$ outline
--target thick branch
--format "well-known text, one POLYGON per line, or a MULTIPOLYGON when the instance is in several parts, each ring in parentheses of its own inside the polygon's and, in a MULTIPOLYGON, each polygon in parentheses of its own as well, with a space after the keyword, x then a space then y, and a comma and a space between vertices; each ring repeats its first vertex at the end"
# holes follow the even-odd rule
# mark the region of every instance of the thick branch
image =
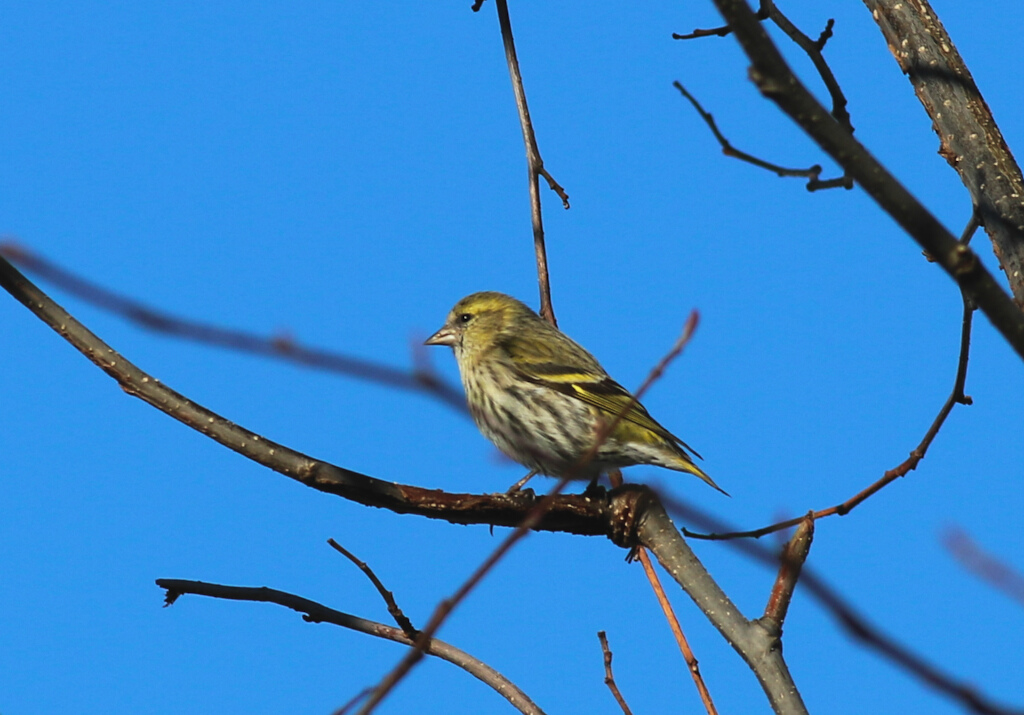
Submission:
MULTIPOLYGON (((917 654, 909 647, 870 622, 864 614, 807 566, 803 566, 800 582, 803 589, 817 601, 850 636, 893 664, 969 711, 983 715, 1024 715, 1024 708, 998 705, 968 681, 957 678, 923 656, 917 654)), ((664 499, 674 513, 706 530, 724 532, 735 531, 730 525, 703 511, 677 500, 664 499)), ((777 553, 758 542, 742 539, 725 542, 733 548, 771 568, 778 568, 777 553)), ((713 607, 715 602, 713 598, 708 603, 713 607)))
POLYGON ((958 173, 979 213, 1018 304, 1024 309, 1024 178, 971 74, 939 19, 926 0, 864 0, 885 37, 891 51, 904 73, 908 75, 940 139, 939 152, 958 173))
POLYGON ((713 0, 752 62, 750 76, 763 94, 778 104, 811 138, 852 176, 879 205, 923 248, 932 256, 974 301, 1019 355, 1024 359, 1024 313, 998 284, 973 251, 963 245, 844 128, 829 113, 798 80, 760 24, 745 0, 713 0))
POLYGON ((805 715, 807 711, 782 655, 779 633, 770 631, 761 621, 751 621, 746 618, 707 572, 690 549, 659 502, 652 502, 639 522, 638 533, 640 543, 651 551, 668 572, 684 589, 700 609, 753 671, 777 715, 805 715))

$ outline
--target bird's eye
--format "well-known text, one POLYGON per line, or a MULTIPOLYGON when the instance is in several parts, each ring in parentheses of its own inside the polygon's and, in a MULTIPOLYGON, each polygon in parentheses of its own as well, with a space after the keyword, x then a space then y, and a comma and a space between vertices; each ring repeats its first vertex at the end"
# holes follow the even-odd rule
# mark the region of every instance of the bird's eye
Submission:
POLYGON ((472 315, 468 313, 463 313, 458 316, 459 322, 466 323, 470 321, 472 317, 472 315))

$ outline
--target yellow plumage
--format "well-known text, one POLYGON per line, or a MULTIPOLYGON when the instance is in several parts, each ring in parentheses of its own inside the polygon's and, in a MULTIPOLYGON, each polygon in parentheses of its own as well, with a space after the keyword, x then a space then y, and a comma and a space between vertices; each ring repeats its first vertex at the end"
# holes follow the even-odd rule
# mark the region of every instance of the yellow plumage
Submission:
POLYGON ((444 326, 425 342, 429 345, 447 345, 453 348, 472 416, 482 433, 513 459, 538 472, 549 476, 593 479, 606 469, 640 464, 651 464, 695 475, 719 491, 723 491, 691 459, 695 451, 653 419, 642 405, 632 400, 631 394, 612 379, 590 353, 515 298, 496 292, 480 292, 465 297, 453 307, 444 326), (580 465, 579 460, 589 452, 600 427, 625 412, 589 464, 580 465))

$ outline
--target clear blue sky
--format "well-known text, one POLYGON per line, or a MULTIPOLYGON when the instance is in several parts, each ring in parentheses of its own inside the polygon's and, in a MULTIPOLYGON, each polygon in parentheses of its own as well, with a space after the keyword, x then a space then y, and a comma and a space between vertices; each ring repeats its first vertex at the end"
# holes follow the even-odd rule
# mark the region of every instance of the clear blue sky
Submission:
MULTIPOLYGON (((6 3, 0 15, 5 60, 0 79, 0 233, 110 288, 172 312, 403 366, 459 296, 481 289, 504 290, 537 305, 523 150, 492 2, 476 15, 458 3, 206 3, 187 8, 134 3, 6 3)), ((830 164, 746 81, 746 62, 732 38, 676 43, 670 34, 720 23, 710 3, 513 3, 511 11, 533 117, 546 165, 572 196, 570 212, 544 194, 555 307, 563 329, 594 352, 621 383, 635 387, 674 340, 690 309, 703 316, 693 344, 645 400, 653 415, 703 453, 707 471, 734 496, 729 500, 691 478, 641 466, 628 479, 652 482, 746 529, 842 501, 903 460, 920 439, 953 384, 961 301, 954 286, 860 190, 819 193, 724 157, 700 120, 670 85, 677 78, 698 95, 736 145, 786 165, 830 164)), ((0 298, 0 713, 327 713, 384 674, 405 652, 398 646, 329 626, 308 624, 279 607, 188 598, 165 610, 154 578, 173 577, 282 588, 364 617, 387 621, 385 609, 363 576, 324 544, 332 536, 371 564, 417 625, 490 553, 502 534, 367 509, 310 490, 245 460, 130 397, 13 300, 0 298)), ((979 316, 967 389, 976 404, 957 408, 920 468, 845 518, 820 522, 809 562, 876 625, 998 700, 1020 706, 1022 608, 965 572, 941 545, 943 530, 957 524, 1005 562, 1024 570, 1021 417, 1024 365, 979 316)), ((550 713, 618 713, 604 686, 596 630, 608 631, 621 688, 636 712, 699 711, 697 697, 640 570, 605 540, 541 533, 515 549, 440 633, 508 675, 550 713)), ((501 491, 520 476, 462 416, 430 398, 156 336, 54 290, 63 305, 144 370, 231 420, 310 454, 384 479, 458 491, 501 491)), ((941 157, 928 120, 861 3, 792 1, 783 6, 810 35, 837 18, 827 56, 848 94, 857 135, 956 233, 970 216, 968 195, 941 157)), ((816 603, 798 594, 785 627, 785 654, 810 709, 819 713, 958 713, 957 707, 848 640, 816 603)), ((1011 146, 1024 153, 1024 108, 1017 74, 1024 7, 1016 0, 971 5, 937 0, 936 8, 965 57, 1011 146)), ((506 702, 448 663, 424 663, 379 710, 383 713, 506 713, 506 702)), ((721 713, 769 711, 750 672, 682 593, 673 598, 721 713)), ((695 544, 699 555, 749 617, 761 613, 773 575, 720 544, 695 544)), ((445 376, 457 375, 448 350, 429 353, 445 376)), ((978 252, 994 267, 986 237, 977 236, 978 252)))

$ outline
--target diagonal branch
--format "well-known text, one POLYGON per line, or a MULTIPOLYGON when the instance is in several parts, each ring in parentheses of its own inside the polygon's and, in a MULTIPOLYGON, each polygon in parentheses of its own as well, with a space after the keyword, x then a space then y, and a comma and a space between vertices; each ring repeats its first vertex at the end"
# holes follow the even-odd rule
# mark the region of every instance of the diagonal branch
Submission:
POLYGON ((940 153, 957 172, 971 196, 1019 306, 1024 310, 1024 201, 1024 177, 1001 133, 989 108, 949 35, 926 0, 864 0, 903 72, 907 74, 940 139, 940 153))
POLYGON ((959 561, 961 565, 988 584, 1016 601, 1024 606, 1024 574, 1017 570, 994 555, 983 550, 966 531, 958 527, 948 527, 943 537, 943 544, 952 555, 959 561))
POLYGON ((409 639, 414 640, 418 637, 419 633, 408 618, 397 604, 391 591, 386 588, 369 565, 362 561, 332 538, 329 538, 328 544, 348 559, 367 576, 385 602, 388 611, 402 631, 409 639))
MULTIPOLYGON (((803 177, 809 179, 806 187, 808 191, 812 191, 840 186, 845 186, 843 178, 820 181, 820 175, 823 168, 819 165, 814 165, 806 169, 787 168, 768 162, 743 151, 736 149, 720 130, 711 113, 707 112, 695 97, 680 83, 680 82, 676 81, 672 84, 691 104, 707 125, 720 145, 723 154, 775 173, 778 177, 803 177)), ((852 184, 845 187, 851 188, 852 184)))
POLYGON ((773 101, 861 185, 864 189, 922 248, 926 250, 978 306, 1018 354, 1024 359, 1024 313, 998 284, 973 251, 960 243, 937 219, 828 112, 794 75, 745 0, 713 0, 751 61, 750 77, 762 93, 773 101))

